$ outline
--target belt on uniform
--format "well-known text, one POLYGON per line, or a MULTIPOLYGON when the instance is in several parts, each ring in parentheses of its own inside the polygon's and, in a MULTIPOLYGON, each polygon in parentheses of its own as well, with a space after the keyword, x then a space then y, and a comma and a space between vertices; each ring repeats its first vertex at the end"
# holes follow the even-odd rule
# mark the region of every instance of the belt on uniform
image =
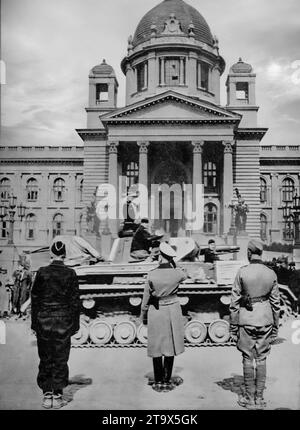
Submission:
POLYGON ((250 297, 251 303, 255 303, 267 301, 269 298, 269 296, 267 295, 263 296, 255 297, 250 297))
POLYGON ((177 295, 168 295, 170 296, 165 296, 157 298, 159 299, 159 304, 164 305, 166 305, 174 303, 178 301, 178 299, 177 295))

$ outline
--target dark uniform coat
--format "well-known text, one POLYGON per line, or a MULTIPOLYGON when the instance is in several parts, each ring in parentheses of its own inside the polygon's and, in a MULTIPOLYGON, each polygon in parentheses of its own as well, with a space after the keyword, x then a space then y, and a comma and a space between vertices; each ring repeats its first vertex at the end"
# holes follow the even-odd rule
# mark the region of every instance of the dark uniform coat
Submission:
POLYGON ((79 323, 80 305, 78 281, 74 270, 64 265, 62 261, 54 260, 49 266, 40 268, 36 275, 31 294, 32 320, 32 330, 36 331, 37 337, 38 350, 40 361, 38 379, 38 384, 43 391, 62 390, 68 383, 68 363, 71 343, 71 336, 79 330, 79 323))
POLYGON ((177 294, 179 284, 188 276, 179 268, 174 269, 170 264, 161 264, 159 267, 149 272, 145 286, 142 305, 142 315, 144 320, 147 313, 148 327, 148 356, 152 357, 169 356, 174 356, 184 352, 184 323, 181 308, 177 294), (151 303, 153 296, 156 301, 155 305, 151 303))
POLYGON ((255 357, 262 358, 269 352, 271 335, 273 328, 278 329, 279 325, 280 303, 280 298, 276 274, 259 260, 252 259, 250 264, 239 269, 232 289, 232 293, 230 309, 231 315, 231 324, 240 326, 240 332, 237 347, 246 357, 251 358, 255 357), (253 310, 248 310, 243 304, 243 300, 248 294, 253 310))

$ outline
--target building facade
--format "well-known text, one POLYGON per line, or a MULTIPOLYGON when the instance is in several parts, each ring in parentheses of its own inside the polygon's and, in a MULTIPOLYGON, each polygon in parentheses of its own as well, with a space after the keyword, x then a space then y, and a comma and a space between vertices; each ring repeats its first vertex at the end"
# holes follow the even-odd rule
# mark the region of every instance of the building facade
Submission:
MULTIPOLYGON (((6 204, 12 191, 27 208, 24 218, 14 222, 14 243, 18 249, 32 249, 47 245, 56 234, 76 234, 85 237, 96 246, 117 236, 122 220, 97 222, 95 211, 99 198, 96 191, 101 183, 114 185, 117 195, 117 209, 123 213, 120 207, 131 185, 142 184, 149 190, 148 217, 152 218, 154 226, 173 236, 189 234, 202 241, 213 235, 221 242, 230 237, 232 224, 232 206, 237 200, 237 190, 248 205, 246 232, 250 237, 259 237, 267 243, 278 242, 293 243, 293 229, 291 221, 285 217, 284 208, 299 188, 300 145, 263 146, 263 138, 268 129, 258 126, 257 116, 259 108, 256 103, 256 75, 253 67, 240 59, 230 69, 226 81, 227 105, 220 105, 220 79, 225 69, 225 62, 220 54, 217 37, 213 36, 208 24, 199 12, 182 0, 164 0, 145 15, 139 23, 133 36, 128 37, 127 53, 121 62, 121 68, 126 80, 126 102, 124 107, 117 107, 118 83, 115 72, 104 60, 89 72, 89 99, 86 128, 76 130, 84 145, 74 141, 74 147, 10 147, 2 146, 0 180, 2 206, 6 204), (165 214, 163 208, 163 195, 159 187, 165 185, 172 187, 179 185, 183 189, 188 185, 204 184, 204 225, 201 231, 191 230, 188 221, 184 218, 182 201, 171 193, 169 213, 165 214), (151 201, 151 187, 155 183, 158 187, 157 200, 151 201)), ((7 214, 1 218, 0 245, 6 247, 9 221, 7 214)))

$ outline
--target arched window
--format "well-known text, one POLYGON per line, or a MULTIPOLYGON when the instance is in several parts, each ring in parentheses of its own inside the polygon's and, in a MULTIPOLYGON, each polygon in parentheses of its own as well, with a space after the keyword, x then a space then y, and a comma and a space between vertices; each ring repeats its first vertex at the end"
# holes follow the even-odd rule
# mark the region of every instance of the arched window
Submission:
POLYGON ((36 179, 34 178, 29 178, 26 185, 27 200, 30 201, 37 201, 38 197, 38 183, 36 179))
POLYGON ((35 238, 36 222, 36 216, 32 213, 31 213, 27 215, 25 221, 25 225, 26 239, 33 239, 35 238))
POLYGON ((217 208, 214 204, 210 203, 209 203, 204 206, 204 225, 203 229, 204 233, 218 234, 217 233, 217 208))
POLYGON ((282 201, 285 202, 291 202, 293 199, 295 187, 293 179, 289 178, 285 178, 282 183, 282 201))
POLYGON ((266 241, 267 239, 267 219, 266 215, 262 214, 260 216, 260 234, 261 240, 266 241))
POLYGON ((9 196, 9 195, 11 192, 11 182, 9 178, 2 178, 0 182, 0 192, 1 200, 8 200, 9 196))
POLYGON ((58 235, 62 235, 63 233, 63 215, 59 213, 53 217, 52 230, 52 234, 53 238, 58 235))
POLYGON ((265 179, 264 178, 260 178, 260 202, 263 203, 267 202, 267 184, 265 179))
POLYGON ((54 200, 57 201, 64 201, 65 195, 65 181, 61 178, 56 178, 53 185, 54 200))
POLYGON ((203 168, 204 174, 204 186, 206 190, 212 192, 216 192, 217 186, 217 170, 216 165, 213 161, 208 161, 204 163, 204 170, 203 168))

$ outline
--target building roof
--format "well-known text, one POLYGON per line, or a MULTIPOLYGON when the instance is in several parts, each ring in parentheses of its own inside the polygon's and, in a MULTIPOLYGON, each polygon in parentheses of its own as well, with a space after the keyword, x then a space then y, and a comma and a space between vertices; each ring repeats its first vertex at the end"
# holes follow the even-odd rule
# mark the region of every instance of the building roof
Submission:
POLYGON ((95 66, 91 69, 90 73, 97 75, 100 75, 108 77, 116 77, 113 67, 108 64, 107 64, 105 59, 103 59, 101 64, 95 66))
POLYGON ((251 73, 253 72, 253 68, 250 64, 246 63, 241 59, 243 58, 239 58, 238 62, 233 65, 230 70, 230 73, 251 73))
POLYGON ((156 25, 156 35, 159 37, 165 28, 165 22, 170 19, 171 14, 174 14, 176 18, 180 23, 182 32, 188 37, 189 31, 189 26, 193 24, 193 30, 195 39, 208 45, 213 46, 213 37, 210 29, 206 21, 200 13, 193 7, 189 5, 182 0, 164 0, 144 15, 144 16, 140 21, 136 29, 133 39, 133 47, 148 40, 150 40, 152 31, 151 26, 156 25))

